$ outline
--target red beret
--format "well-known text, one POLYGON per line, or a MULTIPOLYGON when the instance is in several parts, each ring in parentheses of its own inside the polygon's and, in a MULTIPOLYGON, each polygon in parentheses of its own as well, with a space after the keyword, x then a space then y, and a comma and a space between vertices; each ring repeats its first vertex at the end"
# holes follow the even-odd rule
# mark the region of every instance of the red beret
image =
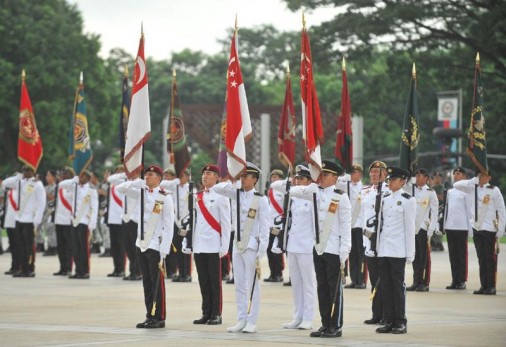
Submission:
POLYGON ((205 171, 211 171, 216 173, 219 174, 219 167, 217 165, 211 164, 206 165, 202 170, 202 174, 205 171))
POLYGON ((162 168, 158 166, 154 165, 150 165, 145 169, 145 173, 149 172, 153 172, 159 175, 160 176, 162 176, 163 172, 162 168))

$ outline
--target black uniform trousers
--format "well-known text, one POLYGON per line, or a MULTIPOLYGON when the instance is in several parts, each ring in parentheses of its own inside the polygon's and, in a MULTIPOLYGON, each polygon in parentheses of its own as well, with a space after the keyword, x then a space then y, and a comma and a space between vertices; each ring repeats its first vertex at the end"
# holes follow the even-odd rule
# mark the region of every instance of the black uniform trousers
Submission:
POLYGON ((378 279, 380 278, 379 267, 379 262, 377 257, 366 257, 367 265, 369 274, 369 278, 371 283, 371 293, 373 292, 376 286, 376 292, 374 297, 372 301, 372 318, 377 319, 383 319, 383 305, 382 300, 381 279, 378 284, 378 279))
POLYGON ((272 252, 272 248, 274 240, 276 236, 272 234, 269 234, 269 243, 267 249, 267 253, 268 261, 270 272, 270 277, 282 277, 282 272, 284 269, 284 263, 283 254, 277 254, 272 252))
POLYGON ((126 260, 125 251, 122 240, 123 236, 122 234, 124 231, 121 224, 108 224, 109 229, 110 233, 111 251, 111 256, 112 254, 114 268, 113 273, 121 273, 125 271, 125 264, 126 260))
POLYGON ((137 247, 137 255, 141 272, 143 276, 143 282, 144 296, 146 311, 146 318, 154 318, 158 320, 166 320, 166 296, 164 276, 159 268, 160 256, 160 252, 149 248, 144 252, 141 252, 140 248, 137 247), (155 298, 155 291, 156 293, 156 307, 154 316, 152 313, 153 302, 155 298))
POLYGON ((10 271, 15 272, 20 271, 20 265, 19 260, 17 254, 16 243, 14 234, 16 230, 15 228, 6 228, 9 244, 11 255, 11 266, 10 271))
POLYGON ((351 250, 349 256, 350 272, 350 276, 352 283, 359 284, 366 284, 366 276, 364 276, 365 269, 365 265, 363 241, 363 235, 362 228, 351 228, 351 250))
POLYGON ((72 226, 72 255, 74 260, 75 266, 75 273, 80 276, 84 275, 89 274, 89 257, 90 253, 89 244, 89 233, 88 226, 84 224, 78 224, 76 227, 72 226))
POLYGON ((184 276, 191 275, 191 254, 184 254, 182 251, 182 242, 184 237, 178 234, 178 229, 175 225, 174 229, 173 244, 176 249, 177 268, 179 276, 184 276))
POLYGON ((407 320, 405 314, 406 293, 405 280, 405 268, 406 258, 380 257, 378 258, 379 266, 379 272, 381 279, 381 283, 383 310, 383 315, 387 324, 393 324, 394 326, 400 324, 406 324, 407 320))
POLYGON ((222 284, 221 261, 218 253, 195 253, 194 258, 198 275, 199 283, 202 299, 202 312, 204 317, 221 316, 222 308, 222 284))
POLYGON ((468 231, 466 230, 445 230, 447 237, 449 256, 450 263, 452 276, 452 284, 459 284, 467 282, 468 272, 468 245, 467 241, 468 231))
POLYGON ((473 229, 473 238, 478 258, 479 265, 480 281, 482 289, 495 288, 496 286, 497 257, 496 252, 496 232, 492 232, 484 230, 477 230, 473 229))
POLYGON ((16 229, 14 233, 15 246, 19 265, 19 268, 22 273, 26 274, 34 272, 35 255, 34 236, 34 223, 28 223, 16 222, 16 229))
MULTIPOLYGON (((168 277, 171 277, 177 273, 178 263, 177 254, 178 250, 175 245, 177 242, 176 238, 177 234, 178 233, 174 233, 173 236, 172 243, 170 249, 170 251, 166 258, 166 266, 168 275, 171 275, 168 277)), ((178 225, 174 224, 174 230, 178 230, 177 226, 178 225)))
POLYGON ((72 233, 70 225, 62 225, 56 224, 55 227, 56 231, 57 243, 57 252, 60 265, 60 271, 66 272, 70 272, 72 268, 72 233))
POLYGON ((327 253, 319 255, 313 249, 313 255, 317 284, 317 291, 319 308, 322 325, 326 327, 332 327, 341 328, 343 324, 343 289, 342 282, 338 281, 340 272, 340 259, 338 255, 327 253), (332 307, 335 302, 334 312, 332 315, 332 307), (336 298, 336 288, 339 292, 336 298))
POLYGON ((123 248, 125 249, 129 262, 129 267, 130 275, 139 276, 141 273, 139 266, 135 243, 136 243, 138 224, 131 220, 126 223, 123 223, 123 233, 122 231, 123 239, 123 248))
POLYGON ((421 228, 415 236, 415 256, 414 260, 412 264, 413 268, 413 284, 418 286, 422 285, 429 286, 430 282, 431 261, 430 256, 430 249, 428 245, 427 231, 421 228))

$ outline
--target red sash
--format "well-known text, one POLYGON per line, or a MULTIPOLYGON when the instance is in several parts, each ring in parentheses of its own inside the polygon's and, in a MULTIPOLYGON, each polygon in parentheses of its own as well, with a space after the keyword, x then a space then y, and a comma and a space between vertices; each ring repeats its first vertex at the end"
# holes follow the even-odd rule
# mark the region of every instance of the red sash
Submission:
POLYGON ((273 190, 271 187, 268 192, 269 199, 272 205, 278 214, 283 214, 283 210, 282 208, 277 201, 274 196, 273 190))
POLYGON ((205 205, 203 199, 203 197, 204 191, 197 193, 196 198, 197 196, 197 202, 200 209, 204 218, 211 227, 215 230, 221 235, 221 226, 218 221, 214 218, 205 205))
POLYGON ((114 185, 112 185, 111 191, 111 195, 116 203, 121 207, 123 207, 123 203, 121 199, 117 196, 114 185))
POLYGON ((9 194, 8 195, 9 201, 11 205, 15 211, 18 211, 18 207, 16 201, 14 199, 13 194, 13 190, 9 190, 9 194))
POLYGON ((58 191, 58 195, 60 200, 64 207, 70 211, 72 214, 72 208, 70 204, 65 198, 63 194, 63 188, 60 188, 58 191))

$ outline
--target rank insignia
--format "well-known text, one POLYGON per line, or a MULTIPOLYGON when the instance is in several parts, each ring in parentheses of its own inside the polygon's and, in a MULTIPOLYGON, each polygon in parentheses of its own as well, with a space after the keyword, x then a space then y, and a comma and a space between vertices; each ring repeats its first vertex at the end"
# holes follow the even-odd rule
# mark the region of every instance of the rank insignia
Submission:
POLYGON ((397 205, 399 206, 402 205, 402 201, 397 201, 397 205))
POLYGON ((251 207, 248 211, 248 218, 254 219, 256 216, 256 209, 251 209, 251 207))
POLYGON ((485 196, 483 200, 483 204, 487 205, 490 201, 490 195, 488 194, 486 195, 485 196))

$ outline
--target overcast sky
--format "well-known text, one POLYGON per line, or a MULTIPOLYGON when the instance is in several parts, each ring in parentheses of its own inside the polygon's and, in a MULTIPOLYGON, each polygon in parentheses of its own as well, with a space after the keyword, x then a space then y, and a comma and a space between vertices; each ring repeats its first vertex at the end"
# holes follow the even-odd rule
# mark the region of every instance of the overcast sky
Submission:
MULTIPOLYGON (((249 28, 263 24, 271 24, 280 30, 301 30, 301 12, 292 13, 281 0, 66 0, 70 3, 77 5, 83 16, 85 33, 99 34, 102 45, 101 56, 106 57, 110 49, 118 47, 122 48, 133 56, 137 53, 141 22, 144 26, 146 56, 161 60, 168 59, 171 53, 180 51, 185 48, 203 51, 210 54, 219 52, 220 47, 216 40, 232 34, 226 31, 234 26, 235 17, 237 13, 239 30, 242 26, 249 28)), ((336 10, 330 7, 305 14, 308 29, 335 16, 336 10)))

